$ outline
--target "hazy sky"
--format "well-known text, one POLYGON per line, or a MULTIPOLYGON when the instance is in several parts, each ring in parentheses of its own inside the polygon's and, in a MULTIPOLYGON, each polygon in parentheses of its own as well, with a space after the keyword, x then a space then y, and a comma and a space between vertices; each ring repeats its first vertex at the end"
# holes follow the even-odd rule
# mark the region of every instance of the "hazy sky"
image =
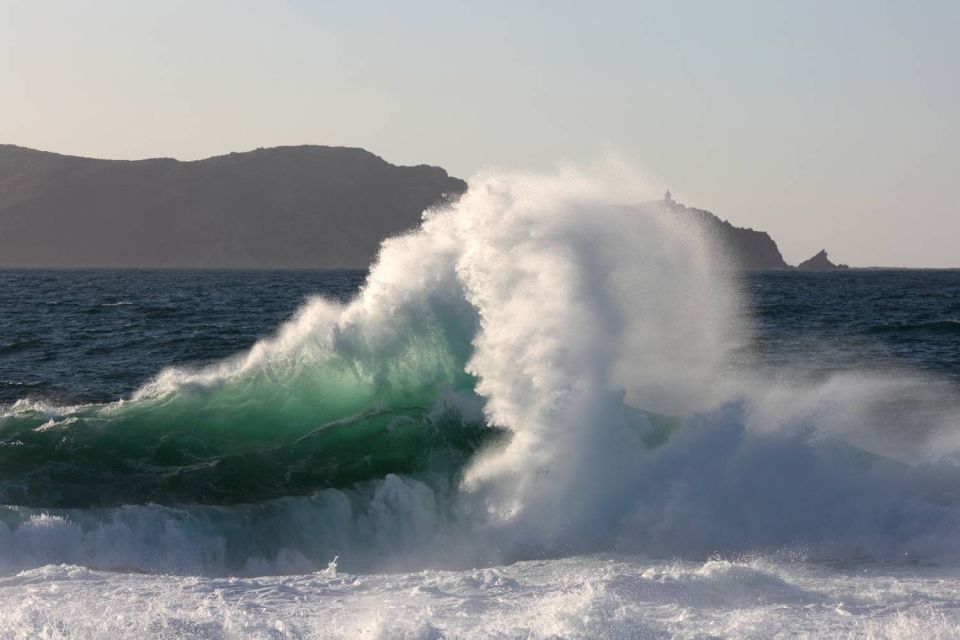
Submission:
POLYGON ((707 208, 739 225, 769 230, 789 262, 797 262, 826 247, 833 259, 857 265, 960 266, 960 1, 937 1, 573 2, 483 2, 133 1, 60 2, 0 0, 0 141, 76 155, 113 158, 171 157, 193 159, 261 146, 310 143, 364 147, 397 164, 435 163, 464 178, 483 166, 547 167, 562 159, 586 160, 612 149, 637 162, 688 205, 707 208))

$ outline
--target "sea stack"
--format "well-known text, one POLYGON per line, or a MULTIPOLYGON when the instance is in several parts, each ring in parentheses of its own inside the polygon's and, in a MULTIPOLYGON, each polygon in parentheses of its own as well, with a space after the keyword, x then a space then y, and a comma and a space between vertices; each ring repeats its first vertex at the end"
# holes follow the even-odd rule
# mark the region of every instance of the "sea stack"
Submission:
POLYGON ((848 265, 842 264, 838 265, 831 262, 825 248, 809 259, 801 263, 797 267, 798 269, 812 271, 823 271, 841 269, 849 269, 848 265))

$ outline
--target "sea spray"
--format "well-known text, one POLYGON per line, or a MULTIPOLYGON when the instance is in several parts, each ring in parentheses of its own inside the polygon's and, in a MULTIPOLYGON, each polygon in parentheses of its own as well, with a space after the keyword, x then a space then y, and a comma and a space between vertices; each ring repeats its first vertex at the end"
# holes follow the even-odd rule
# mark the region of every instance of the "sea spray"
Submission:
POLYGON ((464 487, 483 492, 495 527, 525 554, 596 545, 613 532, 630 499, 631 477, 641 464, 645 448, 641 439, 651 427, 645 414, 629 410, 631 406, 671 413, 685 413, 709 403, 728 350, 737 343, 735 328, 728 322, 734 297, 704 242, 678 219, 610 204, 606 182, 583 173, 563 172, 554 176, 494 175, 481 178, 448 215, 460 231, 464 248, 456 266, 469 300, 479 311, 482 321, 468 369, 478 377, 477 391, 485 399, 489 422, 509 429, 513 437, 505 448, 479 457, 466 474, 464 487))
POLYGON ((197 369, 168 368, 125 402, 64 408, 22 402, 5 410, 0 426, 0 566, 11 572, 56 562, 147 571, 214 574, 300 572, 322 568, 336 555, 344 570, 359 571, 482 564, 610 549, 689 558, 763 551, 833 558, 943 557, 960 551, 955 437, 959 416, 956 388, 909 375, 880 377, 857 373, 802 384, 785 375, 761 377, 733 368, 731 357, 749 338, 732 274, 696 223, 650 207, 625 206, 654 197, 643 181, 617 164, 586 170, 566 168, 550 174, 482 173, 458 202, 425 214, 422 228, 386 241, 360 293, 347 304, 315 298, 273 336, 225 362, 197 369))

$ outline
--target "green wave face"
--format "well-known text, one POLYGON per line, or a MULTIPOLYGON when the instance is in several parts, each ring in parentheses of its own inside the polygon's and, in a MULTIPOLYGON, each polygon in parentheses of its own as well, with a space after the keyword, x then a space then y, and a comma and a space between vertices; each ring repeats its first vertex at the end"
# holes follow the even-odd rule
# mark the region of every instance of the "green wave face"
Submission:
POLYGON ((162 411, 122 411, 120 416, 104 417, 102 409, 69 416, 77 420, 62 428, 32 429, 39 420, 26 415, 17 419, 18 425, 7 427, 0 445, 0 502, 35 507, 78 508, 150 503, 167 504, 223 504, 255 502, 286 495, 302 495, 322 488, 345 487, 392 473, 415 474, 429 471, 455 474, 477 448, 496 435, 482 423, 470 422, 454 407, 429 408, 413 407, 394 409, 374 408, 355 417, 339 420, 298 437, 295 431, 269 441, 261 437, 241 438, 217 429, 207 429, 193 420, 172 418, 161 428, 162 411))
POLYGON ((396 334, 404 337, 372 346, 351 341, 349 334, 331 339, 311 335, 288 348, 267 345, 254 364, 238 362, 205 371, 166 376, 175 380, 164 388, 121 403, 87 406, 56 413, 35 409, 12 412, 0 419, 0 502, 35 507, 70 508, 101 507, 128 504, 227 504, 255 502, 286 495, 303 495, 322 488, 345 487, 393 473, 455 475, 477 448, 498 435, 484 424, 472 377, 463 372, 470 351, 471 319, 452 317, 445 323, 429 316, 415 331, 396 334))

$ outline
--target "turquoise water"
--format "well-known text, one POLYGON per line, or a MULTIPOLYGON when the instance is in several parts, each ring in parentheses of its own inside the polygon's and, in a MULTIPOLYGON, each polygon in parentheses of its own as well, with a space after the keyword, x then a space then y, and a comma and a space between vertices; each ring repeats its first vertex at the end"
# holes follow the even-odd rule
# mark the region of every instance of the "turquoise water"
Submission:
MULTIPOLYGON (((433 394, 474 391, 463 357, 426 386, 373 385, 343 363, 282 371, 283 381, 260 374, 190 392, 186 390, 118 405, 167 366, 203 366, 243 351, 272 333, 313 295, 346 302, 358 293, 366 271, 0 271, 0 314, 9 320, 0 331, 0 401, 8 407, 0 425, 0 497, 3 503, 30 507, 69 508, 113 507, 132 504, 205 505, 255 503, 378 479, 390 474, 441 473, 453 477, 483 445, 497 440, 498 431, 453 409, 436 411, 433 394)), ((960 381, 960 271, 892 271, 822 273, 772 272, 748 274, 740 279, 747 303, 744 321, 755 326, 755 337, 737 356, 755 367, 794 367, 809 376, 903 365, 960 381)), ((399 359, 389 366, 424 366, 399 359)), ((429 353, 429 335, 417 347, 429 353)))
MULTIPOLYGON (((164 367, 176 364, 208 363, 242 351, 290 318, 309 296, 320 295, 346 301, 357 292, 367 272, 358 270, 200 271, 124 270, 82 271, 0 270, 0 385, 0 406, 31 397, 62 405, 112 401, 128 396, 164 367)), ((741 284, 748 295, 744 315, 758 330, 751 348, 765 363, 785 359, 827 370, 904 364, 960 381, 960 270, 856 270, 830 273, 764 272, 745 275, 741 284), (835 353, 826 359, 822 349, 812 354, 805 346, 812 342, 828 345, 835 353)))
POLYGON ((386 241, 371 272, 1 272, 0 293, 0 632, 13 637, 541 638, 574 637, 950 637, 960 623, 956 576, 960 561, 960 403, 957 326, 959 272, 893 271, 752 274, 734 279, 717 265, 706 237, 684 221, 606 204, 612 185, 575 172, 554 176, 490 173, 478 176, 460 201, 426 214, 422 228, 386 241))

